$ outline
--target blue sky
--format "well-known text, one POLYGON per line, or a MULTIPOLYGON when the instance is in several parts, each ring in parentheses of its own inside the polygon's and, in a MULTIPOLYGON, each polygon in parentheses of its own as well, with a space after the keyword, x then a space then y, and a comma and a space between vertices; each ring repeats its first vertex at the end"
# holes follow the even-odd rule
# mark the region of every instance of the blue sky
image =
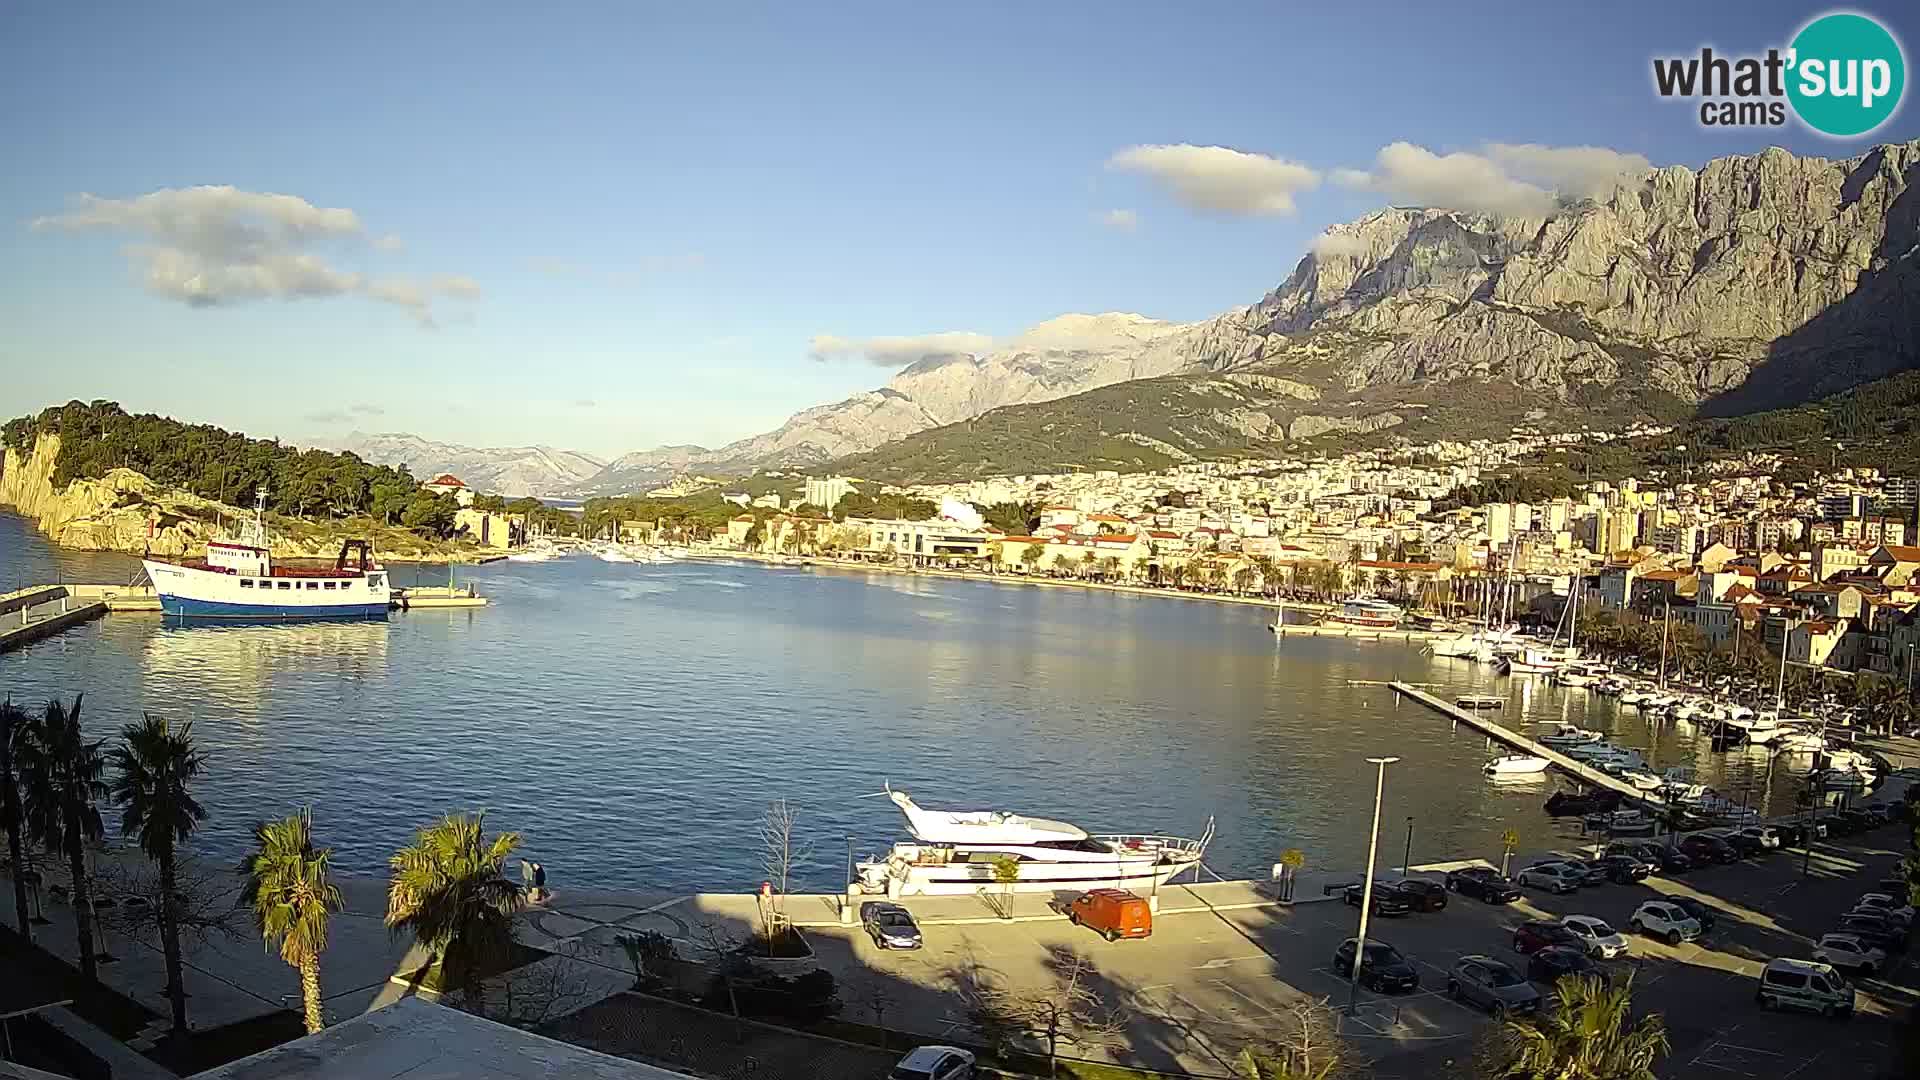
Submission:
MULTIPOLYGON (((1920 134, 1920 112, 1910 105, 1870 138, 1837 143, 1797 127, 1713 131, 1651 92, 1649 56, 1782 45, 1822 5, 1663 4, 1601 6, 1168 4, 920 5, 324 5, 289 17, 279 5, 21 4, 0 9, 0 136, 8 164, 0 173, 0 412, 8 416, 79 396, 295 439, 397 429, 481 446, 541 442, 607 454, 674 441, 715 444, 772 427, 792 411, 877 385, 890 374, 850 343, 832 363, 810 358, 810 341, 962 332, 1000 339, 1060 312, 1121 310, 1186 321, 1254 300, 1285 278, 1318 232, 1405 195, 1382 177, 1381 148, 1400 141, 1437 153, 1485 154, 1488 144, 1592 145, 1676 165, 1774 145, 1837 157, 1920 134), (1320 179, 1305 189, 1252 158, 1269 198, 1176 189, 1186 158, 1114 160, 1136 146, 1226 147, 1304 167, 1320 179), (218 276, 233 248, 208 214, 265 212, 247 193, 282 193, 351 218, 298 211, 268 242, 278 267, 269 278, 218 276), (231 185, 224 201, 173 208, 167 235, 140 229, 150 192, 231 185), (1333 182, 1338 169, 1373 170, 1371 188, 1333 182)), ((1912 46, 1919 26, 1903 7, 1865 6, 1912 46)))

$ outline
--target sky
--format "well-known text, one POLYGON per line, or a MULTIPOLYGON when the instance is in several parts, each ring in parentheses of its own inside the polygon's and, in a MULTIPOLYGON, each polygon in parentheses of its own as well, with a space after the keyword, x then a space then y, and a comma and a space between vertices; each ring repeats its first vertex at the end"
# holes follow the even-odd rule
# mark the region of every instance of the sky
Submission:
MULTIPOLYGON (((362 431, 406 431, 472 446, 553 445, 607 456, 666 443, 716 444, 776 427, 791 412, 874 387, 921 354, 979 350, 1061 312, 1125 311, 1189 322, 1253 301, 1283 281, 1327 227, 1392 203, 1522 210, 1645 165, 1691 165, 1772 145, 1836 158, 1920 135, 1920 109, 1909 103, 1871 136, 1837 141, 1803 127, 1703 129, 1692 106, 1654 95, 1650 57, 1783 46, 1823 6, 1767 4, 1002 4, 338 4, 303 6, 194 3, 4 4, 0 26, 0 415, 12 416, 79 397, 308 443, 362 431)), ((1858 5, 1909 44, 1920 40, 1912 5, 1858 5)))

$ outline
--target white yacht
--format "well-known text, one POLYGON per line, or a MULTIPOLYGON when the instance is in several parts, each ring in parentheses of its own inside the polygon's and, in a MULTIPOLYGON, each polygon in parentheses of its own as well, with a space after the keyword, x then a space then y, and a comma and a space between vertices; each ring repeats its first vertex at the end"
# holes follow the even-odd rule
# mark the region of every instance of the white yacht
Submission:
POLYGON ((1001 890, 994 876, 995 862, 1008 855, 1017 860, 1020 875, 1010 888, 1017 892, 1083 891, 1098 888, 1147 889, 1167 883, 1186 870, 1196 871, 1215 830, 1211 818, 1199 839, 1147 834, 1091 834, 1067 822, 1001 811, 947 811, 922 808, 905 792, 888 788, 883 792, 904 814, 912 841, 896 843, 885 857, 855 864, 859 883, 865 893, 884 893, 890 898, 912 895, 970 895, 982 889, 1001 890))
POLYGON ((1487 762, 1483 768, 1483 772, 1490 777, 1535 774, 1541 773, 1550 767, 1551 763, 1547 758, 1531 755, 1514 754, 1497 757, 1487 762))

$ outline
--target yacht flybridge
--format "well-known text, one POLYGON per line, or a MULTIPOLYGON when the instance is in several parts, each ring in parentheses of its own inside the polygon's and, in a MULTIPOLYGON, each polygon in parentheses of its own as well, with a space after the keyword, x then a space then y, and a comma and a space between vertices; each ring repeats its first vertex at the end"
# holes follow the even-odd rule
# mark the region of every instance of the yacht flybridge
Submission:
POLYGON ((861 890, 896 898, 907 895, 967 895, 984 889, 1006 888, 995 879, 994 864, 1009 856, 1016 860, 1020 871, 1011 891, 1050 892, 1061 889, 1148 888, 1167 883, 1184 871, 1197 869, 1215 830, 1211 818, 1199 839, 1145 834, 1091 834, 1068 822, 1003 811, 950 811, 922 808, 905 792, 888 788, 882 792, 904 813, 912 841, 896 843, 886 857, 855 864, 861 890))

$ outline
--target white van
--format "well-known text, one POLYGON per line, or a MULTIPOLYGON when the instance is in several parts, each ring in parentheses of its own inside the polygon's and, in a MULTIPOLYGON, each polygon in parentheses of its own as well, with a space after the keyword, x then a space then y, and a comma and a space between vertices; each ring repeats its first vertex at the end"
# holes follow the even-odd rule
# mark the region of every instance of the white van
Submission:
POLYGON ((1793 959, 1779 958, 1769 961, 1762 973, 1756 991, 1756 999, 1762 1009, 1778 1007, 1800 1009, 1840 1018, 1851 1017, 1855 1006, 1854 987, 1828 964, 1793 959))

